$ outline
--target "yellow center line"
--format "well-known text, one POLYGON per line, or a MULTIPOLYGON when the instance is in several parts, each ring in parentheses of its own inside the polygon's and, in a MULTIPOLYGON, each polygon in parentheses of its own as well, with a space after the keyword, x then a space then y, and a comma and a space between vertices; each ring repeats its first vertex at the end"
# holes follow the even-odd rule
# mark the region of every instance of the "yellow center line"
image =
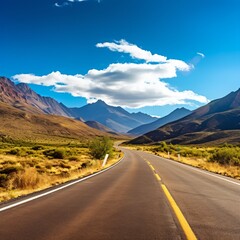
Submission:
POLYGON ((155 169, 152 165, 148 160, 144 159, 148 164, 149 166, 152 170, 154 174, 158 181, 161 181, 161 179, 159 175, 157 174, 155 169))
POLYGON ((155 171, 154 167, 151 165, 149 165, 152 170, 155 171))
POLYGON ((147 165, 151 165, 151 163, 150 162, 146 160, 146 162, 149 164, 147 165))
POLYGON ((161 180, 160 176, 156 173, 155 172, 155 176, 159 182, 160 180, 161 182, 161 180))
POLYGON ((177 204, 171 195, 167 188, 164 184, 161 184, 161 186, 167 198, 175 213, 182 228, 188 240, 197 240, 196 236, 195 235, 187 221, 181 211, 177 204))
MULTIPOLYGON (((174 212, 175 213, 178 220, 185 234, 187 239, 190 240, 197 240, 197 239, 195 235, 187 221, 184 216, 177 204, 171 195, 166 186, 162 183, 160 183, 163 190, 174 212)), ((152 170, 154 174, 158 181, 161 181, 161 179, 159 175, 156 172, 154 168, 148 160, 144 159, 148 164, 149 166, 152 170)))

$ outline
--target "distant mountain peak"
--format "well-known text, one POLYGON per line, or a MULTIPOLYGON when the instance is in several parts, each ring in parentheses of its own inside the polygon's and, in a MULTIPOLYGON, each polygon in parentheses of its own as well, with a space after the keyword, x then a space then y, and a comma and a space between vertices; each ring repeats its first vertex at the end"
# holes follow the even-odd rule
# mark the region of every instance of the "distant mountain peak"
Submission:
POLYGON ((99 100, 92 104, 99 105, 106 106, 110 106, 104 102, 104 101, 99 99, 99 100))
POLYGON ((131 129, 140 125, 154 121, 156 119, 146 114, 141 113, 133 114, 120 107, 117 107, 111 106, 107 104, 103 101, 99 99, 96 103, 88 104, 80 108, 71 108, 71 113, 73 117, 78 118, 80 117, 86 121, 95 121, 100 123, 117 132, 125 133, 131 129))
POLYGON ((141 135, 154 130, 170 122, 175 121, 188 115, 192 112, 191 111, 183 107, 182 108, 178 108, 173 111, 167 115, 152 122, 147 124, 144 124, 129 131, 128 133, 134 135, 141 135))
POLYGON ((179 107, 181 108, 177 108, 172 112, 181 111, 190 111, 190 110, 184 107, 179 107))
POLYGON ((230 93, 224 97, 214 100, 209 103, 208 104, 197 109, 187 116, 183 118, 173 122, 167 124, 155 130, 150 131, 139 137, 129 142, 132 143, 152 143, 162 141, 166 141, 170 142, 174 144, 197 144, 214 143, 214 142, 218 144, 227 142, 234 143, 239 143, 240 119, 240 89, 230 93))

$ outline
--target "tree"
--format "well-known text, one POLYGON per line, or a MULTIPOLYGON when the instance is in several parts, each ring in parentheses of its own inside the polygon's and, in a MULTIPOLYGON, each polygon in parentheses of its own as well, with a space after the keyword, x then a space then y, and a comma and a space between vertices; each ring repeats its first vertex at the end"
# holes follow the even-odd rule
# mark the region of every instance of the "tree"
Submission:
POLYGON ((89 145, 90 152, 93 157, 97 159, 103 159, 106 154, 112 155, 113 145, 113 141, 108 137, 105 136, 101 138, 97 138, 92 141, 89 145))

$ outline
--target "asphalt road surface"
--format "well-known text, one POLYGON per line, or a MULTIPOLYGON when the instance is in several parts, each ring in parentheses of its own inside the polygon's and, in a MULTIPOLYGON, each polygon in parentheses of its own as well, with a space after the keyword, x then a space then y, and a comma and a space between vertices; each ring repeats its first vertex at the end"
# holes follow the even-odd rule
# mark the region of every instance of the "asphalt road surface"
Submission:
MULTIPOLYGON (((0 240, 7 240, 41 240, 50 240, 73 239, 86 240, 91 239, 96 240, 109 239, 113 240, 126 239, 136 240, 141 239, 147 240, 164 239, 187 239, 186 230, 182 229, 181 219, 176 215, 172 204, 167 197, 162 186, 166 186, 186 220, 197 239, 235 239, 240 239, 240 181, 230 179, 203 171, 145 153, 124 149, 125 156, 122 162, 110 170, 64 189, 29 202, 0 212, 0 240)), ((6 206, 1 204, 0 210, 6 206)))

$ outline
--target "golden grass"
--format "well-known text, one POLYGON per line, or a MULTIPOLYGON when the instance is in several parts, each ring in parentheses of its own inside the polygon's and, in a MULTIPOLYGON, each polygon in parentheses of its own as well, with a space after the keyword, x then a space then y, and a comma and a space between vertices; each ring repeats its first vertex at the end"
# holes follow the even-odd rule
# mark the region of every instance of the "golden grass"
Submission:
MULTIPOLYGON (((18 155, 9 155, 10 147, 7 147, 0 149, 0 202, 4 201, 34 192, 35 192, 75 179, 81 178, 102 170, 102 160, 96 160, 91 157, 88 148, 72 147, 73 148, 65 147, 61 147, 61 149, 65 150, 67 154, 72 153, 63 159, 55 159, 44 156, 43 152, 47 149, 51 149, 54 147, 45 146, 41 149, 33 151, 31 147, 18 147, 12 146, 11 150, 16 149, 20 149, 18 155)), ((119 161, 123 154, 115 150, 112 157, 108 161, 104 169, 119 161)))
MULTIPOLYGON (((215 162, 208 162, 207 159, 200 158, 196 158, 184 157, 180 156, 180 160, 179 161, 178 156, 174 155, 170 155, 170 159, 189 165, 212 172, 226 176, 232 177, 238 179, 240 179, 240 168, 239 166, 223 165, 220 164, 215 162)), ((166 158, 168 158, 168 155, 164 153, 158 153, 159 156, 166 158)))
MULTIPOLYGON (((240 168, 239 166, 227 165, 223 165, 216 162, 209 162, 207 158, 201 157, 184 157, 180 155, 180 160, 175 152, 174 154, 170 154, 169 157, 170 159, 176 161, 192 166, 212 172, 226 176, 238 179, 240 179, 240 168)), ((158 152, 154 151, 155 146, 136 146, 130 145, 132 146, 126 146, 130 149, 133 149, 147 152, 152 153, 156 155, 161 157, 168 158, 168 154, 164 152, 158 152)), ((214 147, 202 147, 198 149, 207 150, 209 150, 207 151, 214 149, 214 147)), ((192 148, 188 146, 187 148, 192 148)), ((194 148, 196 147, 191 147, 194 148)))

